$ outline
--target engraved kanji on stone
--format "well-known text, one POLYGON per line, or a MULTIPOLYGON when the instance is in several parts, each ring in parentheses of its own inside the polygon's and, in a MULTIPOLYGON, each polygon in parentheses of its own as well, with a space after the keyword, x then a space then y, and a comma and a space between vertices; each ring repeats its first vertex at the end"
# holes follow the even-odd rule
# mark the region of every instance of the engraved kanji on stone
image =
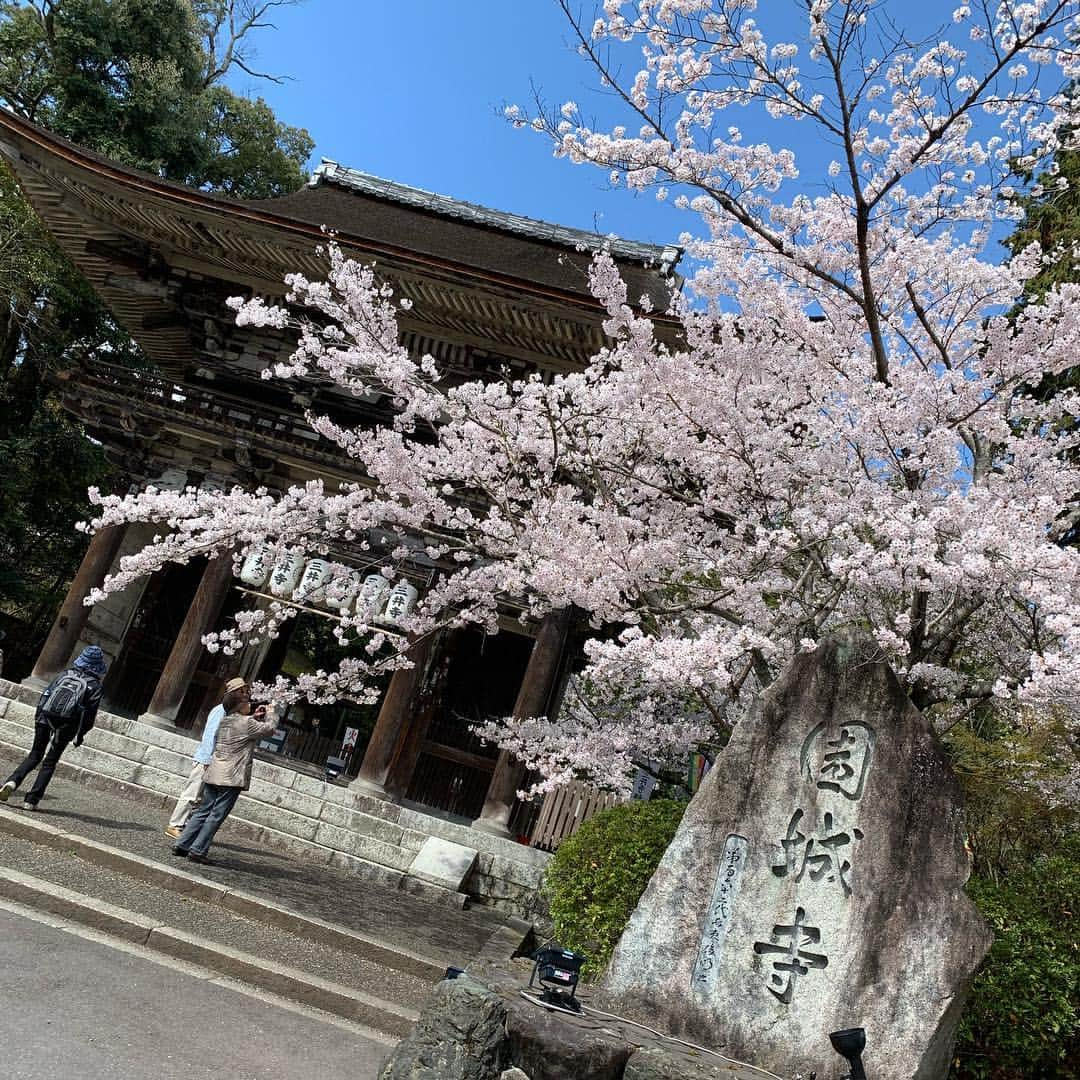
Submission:
POLYGON ((815 726, 803 743, 800 759, 800 773, 813 781, 818 789, 837 792, 849 800, 857 801, 863 794, 871 762, 875 735, 872 727, 860 721, 851 721, 840 726, 836 735, 830 738, 827 724, 822 722, 815 726))
POLYGON ((810 969, 825 969, 829 963, 826 955, 807 951, 803 945, 820 945, 820 928, 805 925, 806 913, 801 906, 796 908, 793 924, 788 925, 774 925, 770 942, 754 942, 753 951, 759 955, 778 955, 784 958, 774 961, 768 989, 783 1005, 791 1004, 797 979, 808 973, 810 969), (777 944, 775 939, 790 938, 787 944, 777 944))
POLYGON ((731 920, 749 845, 745 837, 729 833, 717 873, 712 902, 706 921, 691 982, 695 991, 706 994, 715 988, 719 965, 719 957, 731 920))
POLYGON ((809 867, 809 879, 816 883, 823 879, 829 882, 839 882, 845 896, 851 896, 852 889, 847 877, 852 864, 848 858, 841 858, 840 850, 863 838, 862 831, 855 827, 850 834, 846 831, 834 831, 833 813, 825 812, 823 819, 823 826, 820 835, 806 835, 799 829, 805 812, 800 808, 793 813, 784 838, 779 841, 784 857, 784 863, 772 866, 772 873, 779 877, 792 876, 795 882, 800 882, 809 867))

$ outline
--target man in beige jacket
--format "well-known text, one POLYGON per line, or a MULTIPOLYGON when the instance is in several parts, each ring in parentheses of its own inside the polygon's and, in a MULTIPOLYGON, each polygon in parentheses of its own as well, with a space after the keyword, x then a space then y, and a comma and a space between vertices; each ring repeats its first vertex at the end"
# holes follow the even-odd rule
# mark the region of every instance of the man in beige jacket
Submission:
MULTIPOLYGON (((193 811, 201 803, 205 771, 212 758, 219 726, 226 713, 223 703, 219 703, 208 714, 201 740, 193 756, 192 769, 187 782, 177 802, 165 831, 168 836, 179 839, 193 811)), ((245 679, 233 678, 226 683, 225 693, 248 688, 245 679)))
POLYGON ((227 692, 222 703, 225 715, 218 728, 212 756, 204 774, 202 801, 189 819, 173 850, 174 854, 201 863, 208 863, 207 852, 215 834, 232 809, 242 791, 250 786, 253 756, 257 742, 275 730, 278 721, 273 717, 266 719, 266 706, 260 706, 253 716, 248 688, 244 686, 227 692))

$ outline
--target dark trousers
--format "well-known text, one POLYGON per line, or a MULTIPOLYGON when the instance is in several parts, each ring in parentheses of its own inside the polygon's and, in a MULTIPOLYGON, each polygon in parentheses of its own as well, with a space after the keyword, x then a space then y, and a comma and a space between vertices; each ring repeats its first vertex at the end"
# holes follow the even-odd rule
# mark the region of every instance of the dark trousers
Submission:
POLYGON ((43 796, 64 751, 77 733, 78 727, 76 722, 50 722, 40 716, 35 722, 34 739, 31 750, 23 761, 8 778, 8 782, 13 782, 17 788, 31 771, 41 763, 41 767, 33 785, 23 798, 26 803, 37 804, 43 796))
POLYGON ((237 787, 227 787, 209 784, 205 784, 203 788, 202 801, 190 817, 181 835, 176 842, 175 848, 195 854, 205 855, 217 831, 232 809, 243 789, 237 787))

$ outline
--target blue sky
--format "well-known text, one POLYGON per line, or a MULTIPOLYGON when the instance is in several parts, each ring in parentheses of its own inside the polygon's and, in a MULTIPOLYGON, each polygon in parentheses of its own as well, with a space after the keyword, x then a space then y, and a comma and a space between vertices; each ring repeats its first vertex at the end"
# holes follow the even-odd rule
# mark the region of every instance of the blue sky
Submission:
POLYGON ((235 87, 264 95, 281 119, 307 128, 316 140, 315 162, 321 155, 370 173, 481 204, 565 224, 660 242, 677 235, 681 216, 643 199, 609 191, 602 172, 553 160, 548 142, 531 132, 512 129, 501 113, 505 103, 530 104, 533 81, 546 97, 560 101, 572 96, 585 105, 596 96, 587 65, 571 51, 564 17, 552 0, 310 0, 275 13, 276 31, 264 31, 257 40, 259 68, 293 77, 280 86, 238 78, 235 87))
MULTIPOLYGON (((694 221, 652 198, 610 189, 602 171, 553 159, 546 139, 529 131, 512 129, 501 114, 505 103, 531 104, 533 83, 548 101, 576 100, 587 117, 605 105, 590 67, 572 51, 568 27, 554 0, 306 0, 304 4, 275 11, 276 30, 265 30, 255 39, 257 68, 292 77, 280 86, 239 76, 233 87, 265 96, 283 121, 308 128, 317 142, 313 165, 321 155, 370 173, 473 202, 568 225, 658 243, 672 242, 694 221)), ((780 136, 771 122, 753 129, 749 116, 740 124, 747 139, 787 143, 806 161, 805 176, 823 169, 822 147, 811 142, 812 129, 801 124, 780 136)), ((909 0, 887 6, 912 32, 923 33, 950 18, 952 0, 909 0)), ((762 23, 792 9, 786 0, 761 0, 759 14, 762 23)), ((806 32, 801 20, 791 38, 806 32)))

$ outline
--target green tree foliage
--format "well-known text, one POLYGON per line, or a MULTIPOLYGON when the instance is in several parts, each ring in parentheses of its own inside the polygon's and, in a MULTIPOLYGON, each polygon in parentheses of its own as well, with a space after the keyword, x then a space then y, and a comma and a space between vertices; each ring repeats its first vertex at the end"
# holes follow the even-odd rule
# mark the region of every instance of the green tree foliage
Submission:
POLYGON ((686 806, 682 801, 658 800, 632 802, 597 813, 559 846, 546 871, 542 891, 549 904, 557 940, 563 947, 584 953, 589 959, 582 969, 583 977, 591 981, 604 971, 618 940, 680 822, 686 806))
POLYGON ((5 647, 5 673, 16 677, 28 671, 85 548, 86 538, 74 528, 87 514, 86 487, 106 481, 108 472, 103 453, 59 407, 55 390, 44 376, 50 368, 79 366, 99 352, 108 351, 112 362, 134 364, 142 361, 130 339, 108 316, 87 284, 71 265, 23 199, 9 170, 0 166, 0 332, 0 494, 0 625, 9 632, 5 647))
POLYGON ((1036 242, 1045 253, 1057 255, 1028 284, 1028 295, 1034 299, 1040 298, 1055 284, 1076 280, 1080 263, 1080 150, 1062 150, 1055 156, 1052 172, 1039 176, 1030 194, 1025 194, 1020 201, 1024 216, 1017 229, 1005 242, 1013 255, 1036 242))
POLYGON ((0 7, 0 55, 9 58, 0 73, 0 91, 13 110, 83 146, 125 164, 172 176, 190 171, 198 163, 200 133, 188 100, 200 91, 200 54, 190 7, 175 0, 66 0, 56 3, 31 3, 9 0, 0 7), (27 60, 12 52, 17 42, 27 60))
POLYGON ((1014 871, 1025 869, 1034 858, 1055 852, 1077 829, 1074 790, 1078 749, 1068 715, 1020 710, 1010 717, 988 709, 947 732, 945 742, 965 794, 965 817, 976 875, 1002 882, 1014 871))
POLYGON ((267 197, 295 190, 304 182, 303 166, 314 144, 306 131, 280 123, 264 100, 243 98, 221 84, 229 63, 243 60, 237 44, 218 41, 235 2, 193 3, 181 0, 0 0, 0 99, 16 113, 110 159, 184 183, 246 197, 267 197))
MULTIPOLYGON (((62 412, 54 400, 48 399, 32 415, 25 429, 14 429, 0 441, 0 454, 8 476, 0 486, 0 544, 0 592, 8 609, 21 614, 23 622, 39 636, 47 630, 63 593, 72 567, 79 565, 86 539, 74 528, 82 513, 87 484, 104 481, 108 469, 101 453, 62 412), (41 557, 41 551, 48 552, 48 560, 41 557)), ((8 659, 23 652, 17 639, 7 642, 8 659)))
POLYGON ((1050 854, 1038 858, 1000 883, 984 878, 972 878, 968 891, 994 930, 995 940, 985 965, 977 977, 963 1018, 952 1075, 959 1080, 1026 1080, 1037 1076, 1046 1080, 1072 1080, 1080 1075, 1080 954, 1075 915, 1080 867, 1080 839, 1074 835, 1050 854))
MULTIPOLYGON (((253 75, 248 34, 266 25, 266 11, 283 0, 0 0, 0 105, 96 153, 164 178, 238 197, 263 198, 298 190, 313 143, 306 131, 280 123, 264 100, 242 97, 222 84, 234 65, 253 75)), ((31 663, 86 544, 73 525, 87 516, 86 487, 107 480, 104 455, 61 410, 48 376, 107 355, 110 363, 145 364, 129 337, 113 320, 34 215, 9 172, 0 165, 0 457, 0 624, 8 628, 6 671, 19 676, 31 663)))
POLYGON ((202 137, 202 157, 198 171, 185 179, 190 183, 239 198, 265 198, 298 190, 307 178, 301 167, 312 151, 313 141, 305 130, 281 124, 262 98, 251 99, 240 96, 221 86, 211 86, 204 91, 199 102, 202 137))

